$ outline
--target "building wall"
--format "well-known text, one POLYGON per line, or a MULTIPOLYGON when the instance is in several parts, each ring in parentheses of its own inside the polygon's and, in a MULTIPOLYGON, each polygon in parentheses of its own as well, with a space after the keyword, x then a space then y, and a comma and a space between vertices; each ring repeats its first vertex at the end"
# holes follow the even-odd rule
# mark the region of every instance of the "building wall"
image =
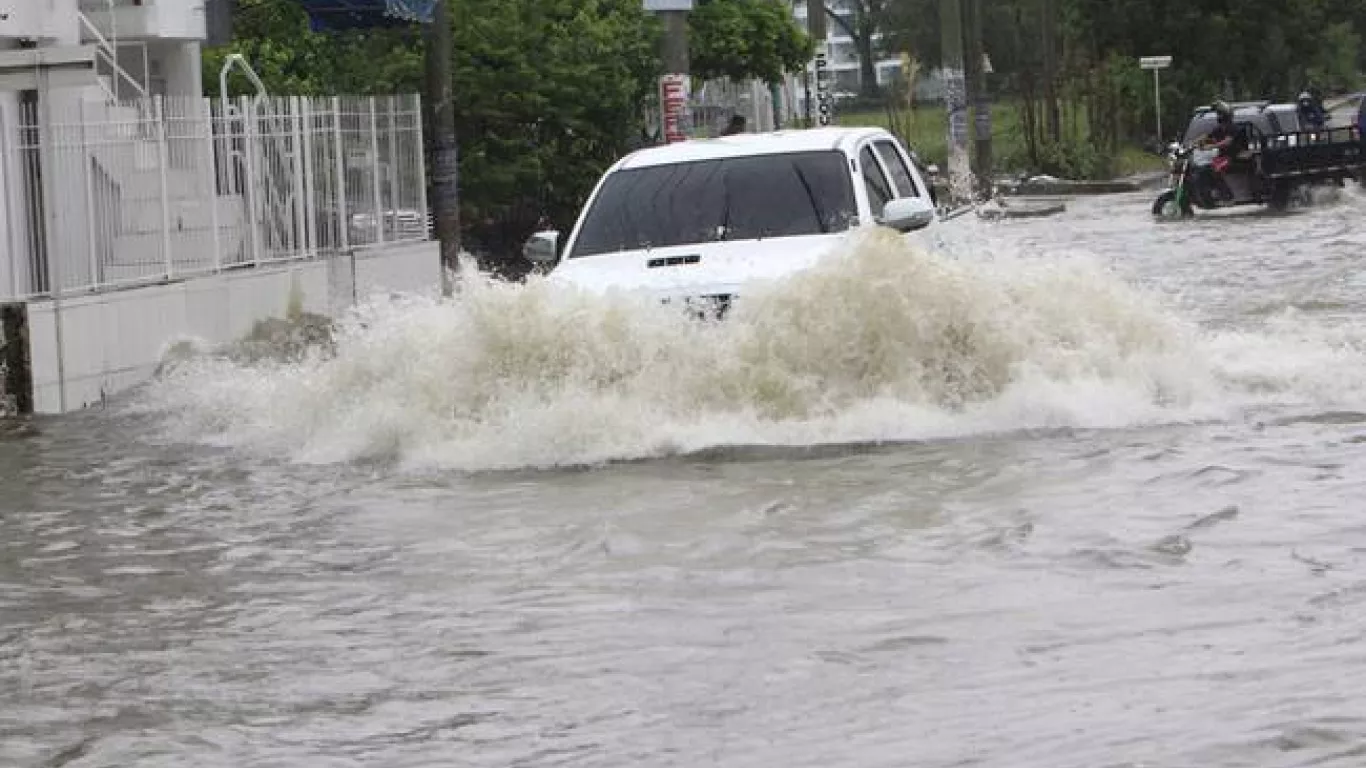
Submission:
POLYGON ((81 8, 106 37, 111 37, 116 29, 120 40, 204 40, 207 33, 205 0, 145 0, 137 5, 131 0, 114 0, 112 11, 106 0, 79 0, 81 8))
MULTIPOLYGON (((437 291, 442 281, 437 248, 428 235, 419 100, 415 97, 240 100, 230 105, 202 98, 200 44, 206 33, 204 0, 142 0, 60 0, 13 0, 24 10, 0 24, 0 51, 39 30, 41 48, 97 44, 117 60, 134 84, 96 68, 106 79, 40 85, 37 108, 14 92, 0 91, 0 300, 23 309, 28 333, 34 409, 41 413, 66 412, 98 401, 150 377, 167 345, 187 336, 218 344, 240 338, 259 320, 284 316, 291 307, 331 315, 374 291, 437 291), (37 225, 29 221, 30 196, 46 205, 37 225), (36 258, 38 235, 46 239, 46 264, 36 258), (81 13, 101 34, 83 31, 81 13), (43 189, 34 191, 39 168, 43 189)), ((10 78, 5 87, 31 88, 35 85, 10 78)))
POLYGON ((77 17, 78 5, 78 0, 47 0, 51 10, 48 19, 48 44, 67 46, 79 44, 80 39, 80 29, 77 17))
POLYGON ((202 97, 202 61, 199 41, 164 41, 153 48, 155 59, 159 64, 164 88, 160 93, 175 98, 196 99, 202 97))
POLYGON ((0 39, 13 40, 36 37, 42 44, 73 45, 80 35, 76 14, 77 0, 10 0, 0 4, 0 11, 4 12, 5 18, 0 20, 0 39))
POLYGON ((249 334, 257 321, 287 317, 293 309, 333 317, 377 293, 398 292, 438 294, 442 283, 438 246, 433 242, 417 242, 363 249, 328 259, 210 275, 171 284, 142 287, 57 301, 41 300, 27 303, 34 412, 52 414, 82 409, 131 388, 153 376, 167 349, 176 342, 192 339, 212 346, 238 340, 249 334))
POLYGON ((4 18, 0 18, 0 41, 31 37, 39 33, 45 24, 47 9, 44 3, 38 3, 27 0, 22 2, 13 2, 5 9, 6 13, 4 18))

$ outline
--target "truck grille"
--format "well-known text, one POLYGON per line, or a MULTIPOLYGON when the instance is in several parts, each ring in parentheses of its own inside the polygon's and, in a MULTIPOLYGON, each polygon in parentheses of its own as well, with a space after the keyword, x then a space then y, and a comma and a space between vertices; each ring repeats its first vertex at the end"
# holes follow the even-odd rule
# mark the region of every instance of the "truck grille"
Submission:
MULTIPOLYGON (((697 319, 706 320, 721 320, 729 310, 734 298, 733 294, 711 294, 686 297, 679 300, 683 303, 688 314, 697 319)), ((672 299, 665 299, 664 303, 674 303, 672 299)))

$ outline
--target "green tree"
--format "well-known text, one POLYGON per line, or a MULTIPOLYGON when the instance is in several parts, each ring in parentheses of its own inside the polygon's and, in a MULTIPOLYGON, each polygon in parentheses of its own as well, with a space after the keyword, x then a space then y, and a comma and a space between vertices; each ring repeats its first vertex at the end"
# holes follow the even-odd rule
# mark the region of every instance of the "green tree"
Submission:
MULTIPOLYGON (((644 106, 656 88, 658 25, 637 0, 452 0, 457 134, 461 144, 460 176, 462 221, 470 246, 485 253, 510 256, 543 216, 566 228, 600 173, 638 138, 644 106)), ((242 52, 273 93, 307 94, 416 92, 422 89, 424 50, 420 27, 316 33, 294 0, 239 0, 231 46, 204 52, 206 93, 216 93, 219 67, 228 52, 242 52)), ((245 93, 247 84, 234 77, 233 88, 245 93)))
POLYGON ((644 106, 656 88, 658 23, 644 12, 638 0, 455 0, 455 23, 457 130, 462 142, 462 212, 478 245, 493 253, 513 253, 542 216, 567 229, 601 172, 625 151, 639 134, 644 106))
POLYGON ((693 76, 705 79, 728 77, 735 80, 758 79, 770 84, 780 84, 785 73, 802 70, 814 55, 814 44, 795 22, 789 6, 780 0, 702 0, 689 16, 690 54, 693 76))
MULTIPOLYGON (((279 0, 238 0, 233 17, 233 44, 204 50, 202 74, 205 95, 219 95, 219 74, 224 60, 229 53, 242 53, 270 89, 283 93, 308 94, 320 93, 329 76, 333 57, 326 38, 311 31, 307 14, 296 4, 279 0)), ((244 93, 248 87, 239 74, 228 81, 233 93, 244 93)))
POLYGON ((882 44, 885 52, 907 53, 932 67, 940 65, 942 43, 939 20, 940 0, 897 0, 886 8, 882 21, 882 44))
POLYGON ((893 4, 890 0, 846 0, 834 8, 828 3, 825 8, 829 21, 853 40, 860 64, 860 95, 875 98, 880 94, 876 74, 877 53, 875 39, 884 28, 891 17, 893 4))
MULTIPOLYGON (((1174 64, 1161 75, 1165 139, 1180 131, 1191 109, 1216 98, 1291 101, 1301 88, 1312 84, 1328 94, 1353 90, 1361 86, 1360 70, 1366 63, 1366 0, 1118 0, 982 0, 983 38, 995 72, 990 79, 992 92, 1017 102, 1030 162, 1039 169, 1087 168, 1100 175, 1122 142, 1152 141, 1155 118, 1150 76, 1138 68, 1139 56, 1172 54, 1174 64)), ((940 62, 937 16, 941 0, 893 0, 882 30, 891 49, 909 51, 932 68, 940 62)))
MULTIPOLYGON (((332 32, 314 31, 304 10, 295 0, 238 0, 233 20, 233 39, 230 45, 203 50, 204 93, 218 96, 221 65, 229 53, 241 53, 272 93, 293 95, 352 94, 385 94, 420 90, 424 59, 420 29, 414 26, 332 32)), ((228 83, 231 95, 251 93, 254 87, 239 73, 234 73, 228 83)))

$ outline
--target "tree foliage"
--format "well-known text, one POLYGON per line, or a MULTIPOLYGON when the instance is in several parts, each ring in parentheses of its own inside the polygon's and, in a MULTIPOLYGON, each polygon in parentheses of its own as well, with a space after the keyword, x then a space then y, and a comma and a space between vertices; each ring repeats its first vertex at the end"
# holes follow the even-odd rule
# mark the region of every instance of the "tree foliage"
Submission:
MULTIPOLYGON (((658 88, 660 23, 644 11, 640 0, 451 0, 457 133, 460 144, 461 213, 468 246, 486 253, 514 254, 526 234, 544 219, 567 228, 602 170, 640 141, 644 111, 658 88)), ((227 53, 242 52, 273 93, 297 94, 422 92, 425 42, 419 27, 333 32, 316 32, 295 0, 238 0, 231 45, 204 51, 205 93, 218 94, 218 72, 227 53)), ((811 43, 778 0, 703 0, 692 17, 691 44, 695 76, 780 81, 783 72, 801 68, 811 55, 811 43)), ((244 93, 249 85, 235 75, 229 87, 244 93)))
POLYGON ((827 17, 836 30, 852 39, 856 50, 860 66, 860 95, 877 97, 879 90, 876 74, 876 61, 880 52, 875 42, 879 33, 884 30, 895 15, 895 0, 844 0, 840 5, 832 7, 828 2, 825 6, 827 17))
MULTIPOLYGON (((1018 100, 1034 166, 1099 176, 1121 142, 1167 140, 1179 130, 1191 109, 1217 98, 1289 100, 1308 85, 1330 94, 1358 89, 1366 54, 1360 44, 1366 29, 1366 0, 1071 0, 977 0, 982 11, 983 40, 995 71, 987 80, 992 93, 1018 100), (1155 111, 1152 76, 1138 67, 1139 56, 1173 55, 1172 67, 1161 74, 1164 137, 1154 137, 1155 111), (1084 140, 1068 139, 1067 130, 1071 122, 1085 122, 1084 140)), ((882 25, 884 54, 907 52, 933 67, 942 60, 938 20, 940 0, 895 0, 882 25)))
POLYGON ((656 54, 657 26, 636 0, 454 0, 455 46, 454 88, 461 153, 463 215, 483 249, 501 253, 512 252, 542 215, 566 227, 602 170, 624 152, 638 132, 643 108, 654 89, 659 66, 656 54))
POLYGON ((810 61, 814 51, 814 43, 795 23, 789 6, 777 0, 701 0, 689 17, 690 53, 693 74, 702 79, 729 77, 735 80, 758 79, 770 84, 780 83, 785 73, 799 71, 810 61))

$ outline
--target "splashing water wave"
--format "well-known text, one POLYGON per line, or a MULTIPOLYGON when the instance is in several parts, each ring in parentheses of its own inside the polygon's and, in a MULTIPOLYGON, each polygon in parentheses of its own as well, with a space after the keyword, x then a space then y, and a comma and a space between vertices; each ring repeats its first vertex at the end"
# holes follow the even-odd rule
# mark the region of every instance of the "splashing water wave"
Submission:
POLYGON ((1312 330, 1288 318, 1265 333, 1206 333, 1086 260, 954 259, 917 249, 891 233, 872 232, 807 272, 749 289, 724 323, 698 322, 667 306, 626 294, 597 295, 534 278, 521 285, 467 277, 455 299, 397 298, 367 303, 339 321, 333 350, 298 361, 245 363, 212 351, 176 361, 143 390, 132 407, 162 413, 175 435, 308 462, 375 460, 470 470, 574 465, 684 453, 723 445, 796 445, 926 439, 1042 427, 1114 427, 1231 417, 1250 406, 1341 406, 1366 384, 1361 334, 1312 330))

